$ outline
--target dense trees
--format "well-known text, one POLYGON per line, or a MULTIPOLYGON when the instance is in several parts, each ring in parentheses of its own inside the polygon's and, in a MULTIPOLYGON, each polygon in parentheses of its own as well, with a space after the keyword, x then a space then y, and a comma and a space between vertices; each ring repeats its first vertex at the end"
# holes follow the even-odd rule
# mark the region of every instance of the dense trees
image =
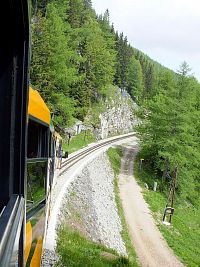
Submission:
POLYGON ((200 187, 199 173, 200 149, 199 145, 200 131, 200 85, 189 73, 189 66, 184 62, 177 73, 172 72, 151 59, 140 51, 132 47, 123 33, 118 33, 110 23, 108 10, 103 14, 97 16, 92 8, 91 0, 36 0, 33 5, 32 30, 32 51, 31 82, 33 86, 39 90, 55 115, 55 122, 61 127, 65 127, 73 122, 74 118, 83 119, 90 108, 101 99, 108 95, 112 83, 127 91, 140 107, 139 111, 141 120, 138 130, 140 137, 143 156, 151 166, 162 178, 163 185, 167 174, 172 172, 178 166, 179 184, 179 189, 183 188, 187 198, 191 198, 189 192, 198 200, 200 187))
POLYGON ((177 166, 178 170, 178 187, 179 191, 185 194, 185 198, 189 199, 194 204, 199 198, 196 188, 199 175, 199 161, 200 157, 199 148, 199 134, 197 130, 197 123, 200 115, 197 106, 199 102, 198 98, 199 86, 198 82, 187 74, 189 69, 186 63, 183 63, 180 68, 179 75, 175 75, 167 71, 158 81, 156 91, 158 92, 143 107, 143 112, 141 113, 142 123, 139 127, 138 130, 145 159, 149 161, 153 169, 163 173, 163 182, 165 182, 166 174, 171 174, 177 166))
POLYGON ((63 127, 73 122, 73 118, 83 119, 86 114, 89 107, 103 97, 107 95, 111 84, 115 84, 128 91, 136 102, 140 103, 151 95, 154 72, 153 71, 154 65, 151 60, 140 52, 131 47, 123 33, 118 34, 114 29, 109 20, 109 12, 107 9, 103 15, 96 16, 90 0, 36 0, 33 5, 32 30, 32 52, 31 81, 32 85, 40 91, 55 115, 55 121, 63 127))
POLYGON ((127 71, 127 90, 128 92, 131 96, 138 104, 142 103, 144 91, 144 85, 142 69, 139 60, 136 60, 134 56, 132 56, 129 63, 127 71))
POLYGON ((103 16, 102 20, 97 18, 89 0, 61 0, 57 1, 52 1, 45 6, 44 1, 38 1, 32 21, 32 54, 31 77, 31 83, 39 90, 54 112, 56 121, 63 126, 69 125, 73 117, 83 119, 90 104, 98 100, 99 96, 106 94, 107 86, 112 84, 115 71, 115 61, 114 38, 111 33, 111 28, 108 15, 103 16), (45 8, 45 16, 43 11, 45 8))
POLYGON ((40 91, 50 107, 54 112, 59 123, 64 124, 72 120, 73 112, 73 99, 69 98, 69 88, 76 80, 76 70, 70 62, 72 58, 72 51, 68 45, 69 39, 65 32, 67 31, 69 27, 58 13, 58 9, 57 5, 51 3, 46 6, 46 15, 44 18, 39 10, 36 18, 34 16, 34 22, 32 25, 32 53, 31 76, 31 83, 40 91))

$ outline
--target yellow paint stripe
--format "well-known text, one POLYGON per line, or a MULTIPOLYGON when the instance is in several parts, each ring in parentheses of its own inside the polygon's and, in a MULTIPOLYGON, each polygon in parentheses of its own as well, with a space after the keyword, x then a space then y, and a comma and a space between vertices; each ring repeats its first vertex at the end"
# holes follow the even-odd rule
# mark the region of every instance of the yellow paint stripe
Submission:
POLYGON ((29 220, 26 224, 26 236, 25 251, 25 266, 26 264, 26 263, 28 259, 29 254, 31 249, 32 241, 32 227, 30 222, 29 220))
POLYGON ((42 248, 43 238, 40 236, 38 239, 34 253, 30 264, 30 267, 40 267, 41 257, 42 252, 42 248))

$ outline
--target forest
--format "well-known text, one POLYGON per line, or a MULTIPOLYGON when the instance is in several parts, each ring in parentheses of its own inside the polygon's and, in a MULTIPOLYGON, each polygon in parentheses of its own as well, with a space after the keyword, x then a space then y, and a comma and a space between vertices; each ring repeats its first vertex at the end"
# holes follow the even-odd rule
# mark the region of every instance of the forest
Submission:
POLYGON ((145 164, 160 178, 160 190, 167 190, 170 180, 170 176, 176 168, 178 173, 177 193, 193 207, 197 207, 200 203, 200 145, 199 141, 200 135, 200 84, 193 76, 187 63, 183 62, 177 72, 169 70, 129 44, 127 37, 117 31, 110 21, 108 9, 104 14, 97 15, 92 7, 92 2, 88 0, 38 0, 32 4, 32 48, 30 78, 32 86, 40 92, 54 114, 54 123, 62 128, 71 125, 75 119, 83 120, 89 109, 109 94, 109 86, 113 84, 127 91, 139 106, 138 115, 141 122, 137 129, 138 135, 140 139, 141 155, 145 160, 145 164))
POLYGON ((126 36, 122 33, 118 33, 110 22, 108 9, 104 14, 98 15, 93 11, 91 0, 67 0, 47 1, 35 1, 32 7, 32 36, 31 75, 31 83, 33 87, 39 90, 52 111, 54 112, 54 119, 56 124, 65 127, 73 123, 75 117, 83 121, 89 107, 96 104, 100 99, 104 99, 109 93, 109 86, 113 84, 128 91, 134 100, 139 103, 153 94, 155 78, 156 74, 165 69, 129 44, 126 36))

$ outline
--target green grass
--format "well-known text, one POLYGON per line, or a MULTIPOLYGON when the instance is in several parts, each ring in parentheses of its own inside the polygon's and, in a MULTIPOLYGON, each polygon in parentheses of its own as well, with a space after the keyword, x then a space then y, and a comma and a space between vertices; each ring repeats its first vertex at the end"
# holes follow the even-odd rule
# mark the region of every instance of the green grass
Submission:
POLYGON ((85 237, 81 235, 78 231, 73 229, 68 226, 65 226, 59 230, 58 234, 57 251, 59 256, 59 260, 56 266, 63 267, 115 267, 113 266, 120 267, 133 267, 133 266, 126 257, 120 256, 113 250, 109 249, 102 245, 93 242, 89 240, 85 237))
POLYGON ((64 151, 68 151, 68 153, 71 153, 76 151, 84 147, 93 142, 95 142, 95 138, 94 134, 93 134, 89 131, 88 130, 85 134, 85 131, 84 131, 70 139, 69 146, 67 140, 64 139, 63 145, 63 149, 64 151))
POLYGON ((122 155, 123 155, 121 147, 113 148, 112 147, 108 149, 107 154, 111 163, 113 169, 116 177, 117 176, 118 176, 120 172, 121 162, 122 155))
MULTIPOLYGON (((164 208, 166 204, 166 193, 155 192, 150 189, 148 190, 143 190, 145 199, 149 205, 157 222, 158 226, 164 237, 167 241, 169 245, 174 251, 177 256, 189 267, 200 267, 200 207, 194 207, 190 205, 187 201, 181 198, 181 196, 175 196, 175 204, 174 206, 175 210, 174 214, 172 218, 172 226, 164 226, 162 223, 162 219, 164 208)), ((142 187, 144 187, 144 182, 151 186, 153 185, 153 181, 156 181, 156 176, 148 169, 147 169, 144 164, 142 170, 139 170, 139 164, 137 159, 134 170, 135 176, 142 187)))
POLYGON ((125 243, 126 248, 129 256, 129 261, 130 261, 132 265, 130 266, 139 266, 136 259, 136 254, 134 249, 132 245, 127 226, 120 196, 118 182, 118 176, 120 172, 121 162, 122 154, 123 156, 122 150, 120 147, 118 148, 109 148, 107 152, 108 156, 115 174, 114 186, 115 196, 115 200, 117 205, 118 211, 119 216, 121 221, 122 226, 122 230, 121 234, 123 239, 125 243))

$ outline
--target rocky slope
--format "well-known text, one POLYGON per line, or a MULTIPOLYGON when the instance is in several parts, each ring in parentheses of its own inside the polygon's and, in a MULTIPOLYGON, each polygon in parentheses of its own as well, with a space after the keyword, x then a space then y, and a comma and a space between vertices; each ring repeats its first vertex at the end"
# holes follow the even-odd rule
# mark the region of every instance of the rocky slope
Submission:
POLYGON ((138 120, 134 114, 137 109, 137 104, 132 100, 130 96, 126 91, 121 89, 117 87, 110 87, 110 95, 105 99, 101 99, 99 103, 94 106, 89 110, 84 122, 80 121, 76 122, 73 127, 65 129, 66 134, 70 133, 73 135, 79 134, 80 132, 85 130, 89 130, 95 133, 97 140, 104 139, 112 136, 129 133, 129 132, 133 131, 134 127, 138 122, 138 120))
POLYGON ((115 93, 112 97, 112 98, 106 101, 106 110, 99 115, 99 119, 100 121, 99 126, 96 130, 96 133, 97 139, 102 139, 106 138, 110 136, 128 133, 132 131, 134 127, 138 122, 137 117, 133 115, 136 110, 137 106, 133 101, 128 93, 124 90, 122 90, 118 88, 116 88, 115 93))
POLYGON ((126 249, 120 233, 122 229, 120 219, 118 215, 117 207, 115 201, 114 187, 113 182, 114 178, 114 174, 106 154, 104 152, 88 164, 70 185, 63 201, 62 214, 60 214, 60 222, 67 222, 73 225, 89 237, 93 242, 98 242, 116 250, 121 254, 126 255, 126 249))

